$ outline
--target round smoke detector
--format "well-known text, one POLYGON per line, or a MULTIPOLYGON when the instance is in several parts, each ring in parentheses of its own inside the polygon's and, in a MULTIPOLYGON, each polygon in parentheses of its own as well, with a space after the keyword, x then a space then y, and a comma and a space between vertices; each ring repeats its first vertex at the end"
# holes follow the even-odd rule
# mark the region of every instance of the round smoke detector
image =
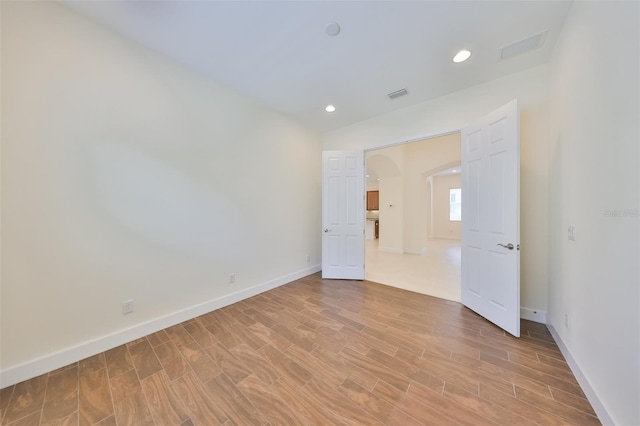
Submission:
POLYGON ((340 32, 340 25, 336 22, 332 22, 327 25, 325 29, 326 34, 330 36, 337 36, 340 32))

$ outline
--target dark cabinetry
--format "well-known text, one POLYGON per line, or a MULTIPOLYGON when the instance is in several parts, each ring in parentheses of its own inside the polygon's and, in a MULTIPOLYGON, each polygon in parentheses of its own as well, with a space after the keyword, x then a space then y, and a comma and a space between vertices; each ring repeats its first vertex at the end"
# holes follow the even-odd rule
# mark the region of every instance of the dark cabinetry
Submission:
POLYGON ((367 210, 379 210, 379 191, 367 191, 367 210))

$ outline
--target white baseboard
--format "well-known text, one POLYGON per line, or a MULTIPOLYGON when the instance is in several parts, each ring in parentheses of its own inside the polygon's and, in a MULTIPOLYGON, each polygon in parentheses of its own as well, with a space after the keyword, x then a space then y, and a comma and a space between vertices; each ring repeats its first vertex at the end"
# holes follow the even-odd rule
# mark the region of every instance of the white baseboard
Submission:
POLYGON ((541 311, 541 310, 524 307, 521 307, 521 318, 539 323, 546 324, 547 322, 547 315, 546 311, 541 311))
POLYGON ((427 252, 427 247, 422 247, 422 248, 415 249, 417 248, 406 248, 404 251, 404 253, 409 254, 421 255, 425 255, 427 252))
POLYGON ((44 356, 4 370, 0 371, 0 389, 9 386, 81 360, 142 337, 201 315, 237 302, 296 280, 320 271, 322 265, 316 265, 305 269, 214 299, 133 326, 44 356))
POLYGON ((380 251, 384 252, 402 254, 403 252, 403 250, 399 248, 389 247, 383 247, 379 246, 378 249, 380 251))
POLYGON ((600 421, 604 425, 616 425, 593 388, 587 379, 566 345, 552 324, 546 324, 549 330, 577 380, 591 405, 596 413, 600 421))

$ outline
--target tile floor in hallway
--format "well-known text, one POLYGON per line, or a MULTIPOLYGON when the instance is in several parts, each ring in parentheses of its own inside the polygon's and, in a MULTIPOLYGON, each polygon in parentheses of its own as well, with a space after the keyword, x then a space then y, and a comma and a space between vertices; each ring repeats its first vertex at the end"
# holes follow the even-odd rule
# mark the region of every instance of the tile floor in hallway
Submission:
POLYGON ((378 250, 379 240, 365 240, 365 271, 367 280, 453 301, 460 301, 461 293, 460 281, 461 249, 459 240, 433 239, 428 241, 426 252, 422 255, 391 253, 378 250))

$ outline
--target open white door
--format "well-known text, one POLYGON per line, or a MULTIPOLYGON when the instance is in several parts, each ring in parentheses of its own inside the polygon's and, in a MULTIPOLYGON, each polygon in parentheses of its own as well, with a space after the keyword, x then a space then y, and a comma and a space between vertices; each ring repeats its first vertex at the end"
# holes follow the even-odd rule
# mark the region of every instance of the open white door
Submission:
POLYGON ((519 114, 517 100, 513 101, 462 130, 462 273, 461 300, 463 304, 516 337, 520 336, 519 212, 519 114))
POLYGON ((322 232, 322 277, 338 279, 364 279, 364 218, 365 214, 364 203, 364 151, 324 151, 323 155, 322 216, 323 227, 322 232))

